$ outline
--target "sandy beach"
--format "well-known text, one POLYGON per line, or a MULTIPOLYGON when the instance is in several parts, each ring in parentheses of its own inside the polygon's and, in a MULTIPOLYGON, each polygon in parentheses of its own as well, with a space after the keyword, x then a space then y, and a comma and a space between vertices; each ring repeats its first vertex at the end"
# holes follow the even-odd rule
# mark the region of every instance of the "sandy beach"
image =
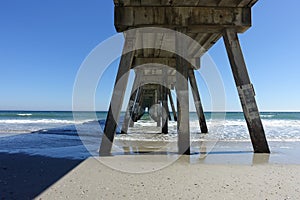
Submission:
POLYGON ((166 158, 162 155, 144 155, 134 156, 135 161, 133 165, 123 166, 129 160, 133 161, 133 156, 119 156, 103 158, 91 158, 85 161, 35 199, 299 199, 300 195, 300 165, 253 164, 251 165, 217 164, 211 164, 191 163, 190 156, 183 156, 174 163, 169 166, 157 171, 147 173, 137 174, 128 173, 113 169, 103 164, 112 163, 120 166, 124 169, 134 166, 135 170, 142 170, 146 166, 156 165, 166 158))
POLYGON ((300 200, 300 96, 299 37, 300 1, 226 0, 146 0, 49 1, 26 0, 22 1, 0 1, 1 36, 0 45, 0 200, 144 200, 291 200, 300 200))
MULTIPOLYGON (((252 154, 250 142, 217 142, 213 149, 205 148, 203 142, 201 150, 195 143, 192 148, 199 151, 190 156, 181 156, 168 147, 170 151, 165 151, 166 146, 160 149, 154 148, 154 143, 136 142, 117 142, 119 146, 114 148, 113 156, 105 157, 91 157, 85 160, 75 160, 63 158, 52 158, 44 156, 0 153, 0 167, 1 199, 126 199, 300 199, 300 175, 299 142, 270 142, 272 154, 252 154), (121 143, 125 146, 120 148, 121 143), (118 152, 123 149, 123 153, 118 152)), ((158 142, 157 147, 163 144, 158 142)))
POLYGON ((132 152, 127 155, 119 155, 116 151, 114 156, 108 157, 96 157, 87 159, 40 195, 35 199, 300 199, 300 160, 296 153, 290 153, 293 151, 297 152, 299 143, 270 143, 273 150, 273 154, 252 154, 249 142, 239 142, 235 143, 231 142, 218 142, 214 147, 209 154, 200 153, 196 153, 190 156, 181 156, 174 153, 168 153, 161 151, 149 153, 144 142, 142 146, 133 148, 135 153, 132 152), (277 148, 278 145, 285 148, 277 148), (135 151, 139 148, 140 152, 135 151), (238 151, 244 149, 246 151, 238 151))
POLYGON ((231 142, 226 141, 192 143, 192 156, 181 156, 177 154, 177 143, 153 142, 143 142, 120 140, 116 140, 112 156, 106 157, 91 157, 84 160, 80 160, 23 154, 16 154, 0 153, 0 169, 1 199, 127 199, 262 199, 300 199, 300 142, 270 142, 271 154, 253 154, 251 143, 247 141, 231 142))

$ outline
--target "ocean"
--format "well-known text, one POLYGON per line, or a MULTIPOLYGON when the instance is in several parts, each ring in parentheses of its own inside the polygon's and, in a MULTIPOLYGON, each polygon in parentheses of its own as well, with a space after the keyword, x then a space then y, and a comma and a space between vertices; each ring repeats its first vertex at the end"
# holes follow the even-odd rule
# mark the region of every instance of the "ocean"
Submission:
MULTIPOLYGON (((0 111, 0 152, 11 153, 23 153, 33 155, 40 155, 52 157, 60 157, 74 159, 83 159, 97 154, 99 147, 103 130, 104 129, 107 112, 96 112, 97 120, 90 116, 95 113, 87 112, 77 112, 75 121, 72 112, 34 111, 0 111)), ((245 142, 250 141, 249 135, 244 118, 243 113, 239 112, 215 113, 205 113, 209 130, 209 134, 200 134, 199 122, 198 124, 196 113, 190 112, 190 125, 191 139, 193 142, 209 140, 220 141, 224 141, 245 142)), ((261 116, 267 138, 269 142, 300 142, 300 112, 262 112, 261 116)), ((156 141, 171 142, 177 140, 176 127, 176 122, 172 121, 169 122, 169 134, 157 134, 161 130, 156 127, 156 123, 149 118, 146 114, 142 119, 135 124, 134 128, 130 128, 128 135, 117 134, 115 138, 118 141, 156 141)), ((122 113, 120 119, 120 126, 122 124, 124 113, 122 113)), ((121 132, 119 127, 116 132, 121 132)))

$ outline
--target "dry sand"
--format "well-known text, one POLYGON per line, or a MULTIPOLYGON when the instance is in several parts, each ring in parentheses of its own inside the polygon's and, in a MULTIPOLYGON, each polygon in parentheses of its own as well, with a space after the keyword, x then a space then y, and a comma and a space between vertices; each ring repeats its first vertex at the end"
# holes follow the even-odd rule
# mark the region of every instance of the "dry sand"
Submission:
MULTIPOLYGON (((196 155, 192 156, 183 156, 178 159, 175 155, 119 155, 111 157, 97 158, 90 158, 86 160, 39 196, 35 199, 147 199, 300 199, 300 165, 274 164, 264 164, 270 156, 266 155, 258 155, 248 154, 252 156, 252 164, 243 163, 237 164, 208 164, 204 162, 206 158, 200 158, 196 155)), ((231 154, 233 160, 246 155, 240 154, 231 154)), ((213 159, 222 158, 223 154, 219 154, 213 159)))

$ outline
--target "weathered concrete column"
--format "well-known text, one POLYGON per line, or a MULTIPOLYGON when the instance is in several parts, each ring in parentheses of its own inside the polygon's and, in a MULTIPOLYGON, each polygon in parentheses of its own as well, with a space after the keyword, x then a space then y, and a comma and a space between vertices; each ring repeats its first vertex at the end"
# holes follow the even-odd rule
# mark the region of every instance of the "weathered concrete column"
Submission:
POLYGON ((177 102, 178 108, 177 106, 178 116, 177 126, 178 136, 178 149, 180 154, 185 154, 189 155, 190 153, 190 136, 189 115, 189 103, 188 80, 188 66, 185 60, 180 55, 179 57, 180 53, 184 57, 186 57, 187 51, 188 50, 187 45, 180 37, 181 36, 176 35, 176 49, 177 53, 176 58, 176 84, 177 102))
POLYGON ((133 110, 136 98, 138 87, 139 89, 140 81, 140 77, 138 73, 136 73, 136 74, 133 85, 131 90, 131 94, 130 99, 128 103, 128 104, 124 118, 121 134, 127 134, 128 130, 128 126, 133 123, 133 121, 131 117, 131 114, 133 110))
POLYGON ((136 116, 134 122, 138 122, 136 121, 140 120, 144 113, 143 107, 142 107, 144 99, 144 88, 142 85, 140 88, 141 92, 139 93, 141 94, 139 99, 138 100, 137 109, 136 116))
MULTIPOLYGON (((121 58, 117 75, 112 96, 104 130, 100 147, 99 156, 105 156, 110 155, 111 150, 118 122, 123 101, 126 88, 128 82, 129 74, 132 64, 135 51, 132 51, 127 53, 123 53, 121 58)), ((135 48, 136 38, 135 32, 126 33, 125 38, 125 42, 123 52, 127 52, 129 50, 135 48)))
POLYGON ((130 115, 130 120, 129 127, 133 127, 134 125, 136 114, 136 109, 141 93, 141 92, 139 85, 136 89, 136 93, 134 101, 130 115))
MULTIPOLYGON (((172 120, 169 108, 168 111, 168 118, 170 122, 172 120)), ((168 102, 168 101, 167 100, 167 102, 168 102)))
POLYGON ((168 104, 167 87, 167 81, 168 77, 167 70, 165 69, 163 69, 162 79, 162 83, 164 83, 161 85, 162 95, 162 113, 162 129, 162 133, 167 134, 168 132, 168 117, 169 113, 168 104))
POLYGON ((201 129, 201 133, 208 133, 208 131, 205 117, 202 105, 198 88, 195 77, 194 71, 191 67, 189 70, 189 78, 192 91, 194 101, 196 110, 198 116, 200 128, 201 129))
MULTIPOLYGON (((131 122, 132 124, 131 114, 134 104, 134 103, 136 96, 137 92, 135 90, 131 95, 130 99, 128 103, 128 104, 124 118, 124 121, 123 122, 121 134, 127 134, 128 130, 128 127, 131 122)), ((131 88, 134 89, 134 88, 135 87, 131 88)))
POLYGON ((155 97, 156 103, 157 106, 155 107, 157 116, 157 127, 161 127, 161 120, 160 105, 160 100, 159 102, 160 97, 159 99, 160 94, 159 87, 158 87, 155 93, 155 97))
POLYGON ((175 121, 177 121, 177 114, 175 108, 174 103, 170 89, 169 88, 168 93, 170 102, 173 114, 174 120, 175 121))
POLYGON ((139 115, 140 107, 141 103, 143 100, 143 88, 142 86, 138 88, 137 96, 134 106, 132 114, 131 118, 132 117, 133 122, 137 122, 139 115))
POLYGON ((270 152, 263 127, 258 109, 255 98, 255 94, 253 86, 250 81, 246 66, 240 45, 237 33, 232 29, 227 29, 223 35, 224 41, 230 62, 233 74, 238 91, 244 114, 246 120, 255 154, 256 153, 270 153, 270 152))
POLYGON ((162 133, 163 133, 167 134, 168 132, 168 119, 169 113, 168 115, 169 111, 168 107, 167 94, 167 90, 164 86, 163 88, 163 92, 162 107, 164 110, 164 112, 162 114, 162 120, 163 124, 162 133))

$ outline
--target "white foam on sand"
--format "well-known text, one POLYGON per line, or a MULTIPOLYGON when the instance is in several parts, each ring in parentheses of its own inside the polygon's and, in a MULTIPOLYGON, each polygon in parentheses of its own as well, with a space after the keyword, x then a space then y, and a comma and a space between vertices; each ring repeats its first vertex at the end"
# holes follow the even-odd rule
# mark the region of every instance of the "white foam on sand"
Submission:
MULTIPOLYGON (((54 124, 73 124, 76 122, 73 120, 66 120, 50 119, 21 119, 23 120, 15 119, 8 119, 4 120, 0 120, 0 125, 1 123, 6 124, 45 124, 49 123, 54 124)), ((81 123, 83 122, 79 122, 77 123, 81 123)))

